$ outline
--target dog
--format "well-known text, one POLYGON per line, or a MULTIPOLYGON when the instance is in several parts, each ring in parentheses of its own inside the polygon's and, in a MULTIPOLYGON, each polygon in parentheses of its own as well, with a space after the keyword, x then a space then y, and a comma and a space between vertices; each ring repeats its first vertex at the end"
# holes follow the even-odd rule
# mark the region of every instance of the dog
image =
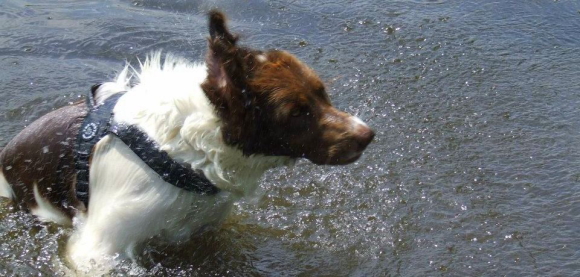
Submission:
POLYGON ((288 52, 277 50, 266 51, 247 48, 238 44, 238 36, 229 31, 224 13, 211 10, 209 17, 208 53, 205 63, 192 63, 184 59, 158 52, 149 55, 138 71, 127 65, 114 81, 94 86, 86 101, 67 106, 46 114, 28 126, 4 147, 0 155, 0 194, 41 220, 72 226, 74 231, 67 244, 67 259, 75 268, 84 269, 108 263, 113 255, 122 255, 135 259, 135 247, 147 239, 158 237, 169 243, 183 241, 208 226, 216 226, 226 218, 234 202, 254 192, 263 173, 271 168, 290 164, 297 159, 307 159, 318 165, 344 165, 356 161, 376 135, 363 121, 332 106, 323 83, 314 71, 288 52))

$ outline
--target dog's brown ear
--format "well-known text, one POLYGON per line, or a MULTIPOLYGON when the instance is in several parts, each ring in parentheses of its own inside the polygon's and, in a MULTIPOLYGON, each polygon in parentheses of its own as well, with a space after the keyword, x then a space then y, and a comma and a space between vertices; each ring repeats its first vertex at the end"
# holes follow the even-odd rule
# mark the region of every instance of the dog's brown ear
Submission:
POLYGON ((209 27, 210 37, 208 38, 209 46, 206 63, 207 63, 208 76, 202 85, 203 90, 223 122, 222 128, 224 139, 229 145, 239 145, 243 141, 244 133, 253 132, 256 126, 247 126, 248 118, 253 118, 253 113, 256 109, 252 108, 254 99, 252 91, 248 89, 248 80, 252 75, 251 71, 255 64, 255 59, 252 51, 237 45, 238 36, 229 32, 224 14, 216 10, 209 12, 209 27))
POLYGON ((239 36, 231 34, 227 28, 226 23, 226 18, 224 14, 216 10, 212 10, 209 14, 209 30, 210 36, 212 40, 218 40, 233 46, 235 45, 239 36))
POLYGON ((207 96, 214 105, 220 109, 227 109, 239 103, 245 95, 240 95, 240 92, 245 90, 247 74, 246 73, 246 65, 247 51, 236 46, 238 37, 228 31, 226 24, 226 19, 223 13, 214 10, 209 13, 209 30, 210 34, 209 43, 209 49, 207 57, 208 77, 203 86, 207 96))
POLYGON ((207 59, 208 68, 210 77, 216 78, 222 85, 226 84, 238 87, 242 87, 245 86, 239 82, 241 82, 240 77, 244 75, 244 67, 243 58, 240 56, 239 49, 236 45, 239 36, 230 33, 226 25, 226 18, 224 14, 218 11, 214 10, 209 13, 209 30, 210 34, 209 43, 209 51, 207 59))

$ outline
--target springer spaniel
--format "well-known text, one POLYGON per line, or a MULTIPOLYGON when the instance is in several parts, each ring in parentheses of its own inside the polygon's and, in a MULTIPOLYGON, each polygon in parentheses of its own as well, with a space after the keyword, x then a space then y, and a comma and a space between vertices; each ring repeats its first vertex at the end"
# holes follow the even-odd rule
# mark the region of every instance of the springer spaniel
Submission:
POLYGON ((169 55, 162 57, 159 52, 151 54, 138 71, 126 66, 115 81, 95 86, 88 102, 77 103, 48 113, 25 128, 0 153, 0 196, 8 197, 21 208, 29 211, 41 220, 75 226, 67 246, 67 258, 75 268, 84 269, 112 263, 112 255, 119 254, 134 258, 134 247, 150 237, 159 237, 171 242, 185 240, 204 227, 218 224, 227 216, 236 200, 250 194, 256 189, 259 179, 266 170, 291 163, 297 158, 305 158, 316 164, 343 165, 356 161, 374 137, 374 132, 358 118, 333 108, 322 81, 314 71, 288 52, 277 50, 262 51, 239 46, 238 37, 227 30, 225 15, 213 10, 209 15, 209 47, 206 63, 194 63, 169 55), (108 104, 111 108, 105 132, 95 142, 83 158, 79 145, 85 139, 94 137, 100 125, 89 122, 86 118, 108 104), (161 170, 169 162, 190 173, 171 178, 161 171, 155 169, 148 157, 150 152, 161 158, 161 170), (144 137, 143 144, 130 142, 133 132, 123 138, 115 132, 117 126, 128 126, 144 137), (211 192, 188 187, 193 179, 209 184, 211 192), (82 173, 83 159, 87 172, 82 173))

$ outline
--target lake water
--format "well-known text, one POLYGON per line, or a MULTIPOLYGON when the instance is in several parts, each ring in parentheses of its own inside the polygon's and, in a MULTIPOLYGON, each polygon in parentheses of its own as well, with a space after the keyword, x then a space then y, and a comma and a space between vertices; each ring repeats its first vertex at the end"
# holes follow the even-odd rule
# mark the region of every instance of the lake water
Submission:
MULTIPOLYGON (((233 214, 222 227, 177 247, 146 246, 138 264, 122 263, 112 275, 279 276, 580 276, 580 1, 474 1, 417 0, 413 1, 353 0, 313 1, 160 1, 43 1, 5 0, 0 3, 0 145, 5 145, 18 131, 42 114, 77 100, 93 84, 112 79, 126 61, 135 62, 157 48, 195 60, 203 59, 206 49, 206 12, 216 6, 229 15, 232 30, 242 34, 242 43, 257 48, 277 48, 289 50, 312 66, 325 81, 335 105, 364 119, 378 132, 376 138, 360 161, 345 167, 316 166, 302 161, 293 168, 274 170, 264 176, 258 196, 238 204, 233 214)), ((35 221, 31 215, 16 211, 5 201, 0 201, 0 276, 62 275, 67 273, 64 257, 66 241, 72 230, 35 221)))

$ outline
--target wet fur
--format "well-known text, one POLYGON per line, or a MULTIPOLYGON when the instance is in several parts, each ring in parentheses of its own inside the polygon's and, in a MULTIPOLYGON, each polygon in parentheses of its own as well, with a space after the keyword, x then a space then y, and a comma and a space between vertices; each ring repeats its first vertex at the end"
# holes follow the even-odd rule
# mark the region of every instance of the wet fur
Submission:
POLYGON ((170 55, 162 56, 160 52, 150 55, 137 71, 127 66, 113 82, 103 83, 96 92, 96 102, 102 102, 115 93, 124 92, 114 109, 114 122, 138 126, 174 159, 202 171, 209 180, 222 190, 218 195, 208 196, 185 191, 166 183, 149 168, 124 144, 116 137, 109 135, 100 140, 94 148, 90 165, 90 200, 88 209, 75 196, 75 175, 72 151, 76 134, 86 110, 84 104, 78 103, 47 114, 22 132, 1 152, 0 196, 8 197, 43 220, 74 225, 75 230, 68 243, 67 254, 71 263, 78 269, 90 269, 92 262, 107 268, 115 263, 110 256, 116 253, 134 258, 136 246, 147 238, 156 237, 172 242, 185 240, 205 226, 215 226, 225 218, 236 200, 253 193, 262 174, 270 168, 292 163, 297 158, 306 158, 318 164, 345 164, 356 160, 375 135, 362 121, 332 107, 323 84, 313 71, 293 56, 283 51, 260 51, 237 46, 237 37, 227 30, 223 13, 210 12, 210 33, 207 63, 195 63, 170 55), (43 141, 39 137, 52 138, 43 141))

